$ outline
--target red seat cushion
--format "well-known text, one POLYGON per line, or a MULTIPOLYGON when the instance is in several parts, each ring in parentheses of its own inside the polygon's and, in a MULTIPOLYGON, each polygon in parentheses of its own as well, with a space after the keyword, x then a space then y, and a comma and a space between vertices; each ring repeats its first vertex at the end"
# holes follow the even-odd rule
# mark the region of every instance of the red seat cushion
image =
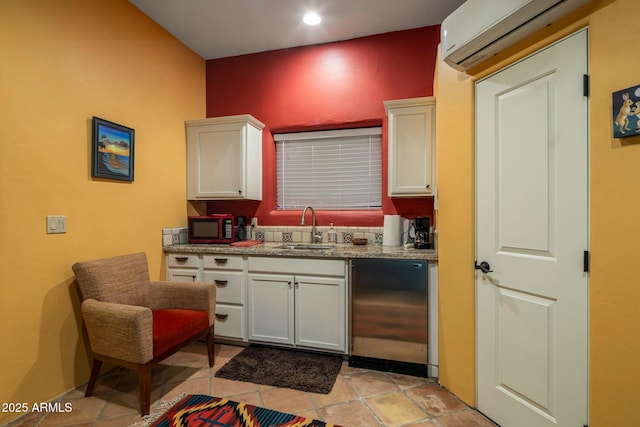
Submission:
POLYGON ((153 322, 153 354, 154 358, 162 354, 176 346, 192 339, 209 328, 209 322, 208 313, 204 311, 177 309, 160 309, 158 310, 152 310, 153 322))

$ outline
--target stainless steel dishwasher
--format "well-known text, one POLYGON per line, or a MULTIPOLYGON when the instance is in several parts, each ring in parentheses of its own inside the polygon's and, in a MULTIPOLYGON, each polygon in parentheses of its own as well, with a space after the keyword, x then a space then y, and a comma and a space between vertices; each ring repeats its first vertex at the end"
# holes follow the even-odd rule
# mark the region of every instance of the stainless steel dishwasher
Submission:
POLYGON ((380 259, 353 259, 351 266, 351 308, 350 312, 351 340, 350 366, 369 368, 427 377, 427 281, 428 273, 426 260, 380 259))

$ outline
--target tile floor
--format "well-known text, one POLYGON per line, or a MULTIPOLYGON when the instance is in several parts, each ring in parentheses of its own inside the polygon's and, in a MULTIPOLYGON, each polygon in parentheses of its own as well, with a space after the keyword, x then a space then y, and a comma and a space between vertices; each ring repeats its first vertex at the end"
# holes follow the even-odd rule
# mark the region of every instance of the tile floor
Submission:
MULTIPOLYGON (((460 427, 466 426, 491 427, 495 425, 482 415, 471 409, 436 383, 428 379, 349 367, 345 361, 331 393, 327 395, 317 394, 216 378, 214 373, 243 348, 238 346, 216 345, 216 362, 213 368, 208 367, 205 344, 197 342, 191 345, 156 367, 152 373, 152 413, 164 402, 184 394, 208 394, 334 423, 347 427, 391 426, 460 427)), ((64 405, 69 402, 73 409, 68 413, 29 414, 5 425, 9 427, 81 426, 106 427, 139 426, 144 424, 139 412, 137 380, 133 371, 116 367, 99 377, 93 397, 84 398, 84 385, 58 399, 64 405)))

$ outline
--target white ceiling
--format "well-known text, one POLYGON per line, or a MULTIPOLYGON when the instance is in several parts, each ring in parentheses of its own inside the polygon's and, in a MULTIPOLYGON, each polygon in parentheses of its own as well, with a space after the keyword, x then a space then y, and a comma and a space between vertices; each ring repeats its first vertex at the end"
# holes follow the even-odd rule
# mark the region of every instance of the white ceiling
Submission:
POLYGON ((211 59, 349 39, 370 35, 440 24, 445 17, 459 6, 465 0, 128 0, 203 58, 211 59), (304 13, 313 10, 322 15, 322 22, 316 26, 308 26, 302 23, 304 13))

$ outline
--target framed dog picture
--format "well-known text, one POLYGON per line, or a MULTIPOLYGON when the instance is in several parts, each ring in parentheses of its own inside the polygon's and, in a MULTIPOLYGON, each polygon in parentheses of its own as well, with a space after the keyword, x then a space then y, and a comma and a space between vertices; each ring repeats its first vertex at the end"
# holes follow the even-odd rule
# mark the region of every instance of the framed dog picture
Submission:
POLYGON ((134 129, 129 128, 97 117, 93 117, 92 122, 92 177, 104 178, 128 181, 134 181, 134 129))
POLYGON ((613 138, 619 138, 640 135, 640 85, 638 85, 618 91, 612 93, 612 101, 613 109, 612 113, 613 123, 613 138))

